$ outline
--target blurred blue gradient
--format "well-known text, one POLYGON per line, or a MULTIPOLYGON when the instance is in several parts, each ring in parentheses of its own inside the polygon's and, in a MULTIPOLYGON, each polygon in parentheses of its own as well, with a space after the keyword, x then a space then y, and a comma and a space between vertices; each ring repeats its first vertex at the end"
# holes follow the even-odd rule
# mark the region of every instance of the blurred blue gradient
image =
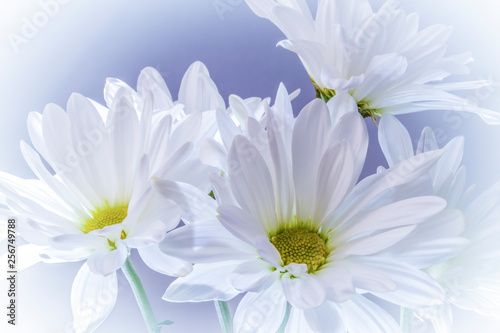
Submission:
MULTIPOLYGON (((103 104, 102 93, 106 77, 117 77, 134 87, 140 70, 147 66, 155 67, 162 74, 173 95, 177 94, 182 75, 192 62, 199 60, 205 63, 226 102, 229 95, 274 97, 280 81, 284 83, 290 92, 299 88, 303 91, 294 103, 296 113, 315 96, 307 74, 295 54, 274 46, 284 37, 269 21, 256 17, 241 0, 219 0, 211 1, 189 0, 100 1, 66 0, 64 5, 50 7, 51 1, 10 1, 0 3, 0 18, 9 16, 9 20, 0 21, 0 82, 1 105, 0 120, 0 170, 24 177, 34 177, 24 161, 19 150, 19 140, 29 141, 25 120, 30 111, 41 112, 47 103, 52 102, 64 107, 71 93, 78 92, 103 104), (23 35, 26 23, 40 17, 44 7, 54 16, 38 22, 40 26, 27 39, 23 35), (21 43, 15 35, 24 38, 21 43)), ((420 13, 422 26, 438 23, 454 26, 454 32, 450 40, 449 55, 471 50, 477 62, 471 64, 472 73, 463 80, 486 78, 500 81, 499 51, 500 39, 498 33, 500 25, 495 14, 500 9, 496 2, 485 0, 470 1, 466 0, 402 0, 404 8, 420 13)), ((70 297, 71 284, 81 263, 66 264, 40 264, 22 273, 19 282, 20 295, 19 326, 12 332, 38 332, 63 333, 71 322, 70 297)), ((487 126, 474 116, 464 118, 456 113, 430 112, 398 117, 408 128, 413 138, 417 140, 423 127, 430 126, 439 129, 442 146, 457 134, 466 136, 464 164, 468 166, 469 184, 477 183, 480 190, 500 179, 500 156, 497 144, 500 140, 500 127, 487 126)), ((172 279, 148 270, 135 255, 133 260, 148 292, 158 319, 171 319, 176 325, 165 329, 161 332, 220 332, 213 303, 175 304, 162 301, 161 296, 172 279)), ((97 332, 142 332, 145 328, 131 292, 121 274, 119 278, 123 285, 115 309, 97 332)), ((386 164, 378 146, 375 125, 367 120, 371 142, 364 175, 374 173, 377 166, 386 164)), ((476 323, 483 323, 482 332, 498 332, 498 324, 468 313, 457 318, 456 332, 470 332, 476 323)), ((497 86, 491 91, 468 92, 462 96, 477 98, 483 107, 499 110, 500 95, 497 86)), ((385 306, 397 316, 397 307, 385 306)), ((377 9, 383 1, 371 1, 377 9)), ((229 304, 234 311, 237 299, 229 304)))

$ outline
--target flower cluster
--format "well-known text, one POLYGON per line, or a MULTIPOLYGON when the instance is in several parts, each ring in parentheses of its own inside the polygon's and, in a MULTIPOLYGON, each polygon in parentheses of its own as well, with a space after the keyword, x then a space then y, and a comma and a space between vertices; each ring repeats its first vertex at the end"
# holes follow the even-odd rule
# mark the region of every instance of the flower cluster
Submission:
POLYGON ((111 312, 117 299, 117 271, 121 269, 133 288, 149 333, 170 322, 157 323, 143 286, 130 260, 131 251, 137 251, 144 263, 156 272, 177 277, 168 287, 162 299, 172 302, 216 301, 224 332, 340 332, 359 333, 416 332, 415 323, 424 322, 438 333, 452 332, 452 305, 496 318, 500 312, 500 224, 500 182, 476 198, 467 184, 462 159, 465 138, 457 137, 440 149, 431 128, 425 128, 416 148, 406 128, 393 115, 426 110, 451 110, 476 113, 487 123, 500 124, 500 113, 481 108, 450 92, 492 84, 486 81, 442 83, 449 75, 467 72, 468 54, 449 56, 445 55, 449 28, 438 25, 419 30, 417 14, 407 15, 397 1, 390 0, 375 13, 367 0, 320 0, 314 18, 305 0, 245 0, 255 13, 272 21, 288 38, 278 44, 298 54, 318 95, 294 117, 291 95, 281 83, 274 100, 230 95, 227 107, 206 67, 198 61, 185 72, 176 101, 159 73, 150 67, 142 70, 135 89, 117 79, 108 79, 104 91, 105 106, 76 93, 69 98, 66 110, 49 103, 42 113, 32 112, 27 119, 31 145, 21 141, 21 152, 37 179, 23 179, 0 171, 0 216, 16 216, 29 263, 83 262, 72 286, 71 301, 75 332, 93 332, 111 312), (387 160, 387 167, 380 167, 374 175, 362 176, 369 145, 368 126, 376 126, 367 117, 378 123, 379 144, 387 160), (375 299, 381 299, 401 307, 402 321, 395 320, 375 299), (233 317, 229 314, 225 302, 244 294, 233 317))

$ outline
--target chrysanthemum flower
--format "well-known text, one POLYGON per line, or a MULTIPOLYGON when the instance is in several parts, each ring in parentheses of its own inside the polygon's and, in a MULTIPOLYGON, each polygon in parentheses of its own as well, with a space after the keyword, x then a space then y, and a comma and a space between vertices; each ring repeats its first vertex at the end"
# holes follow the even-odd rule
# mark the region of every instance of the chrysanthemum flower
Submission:
POLYGON ((191 270, 191 264, 165 254, 159 250, 158 245, 168 231, 176 227, 182 217, 187 218, 176 203, 158 195, 152 188, 152 177, 197 184, 200 178, 207 178, 209 168, 199 163, 193 150, 204 136, 215 134, 215 103, 205 100, 218 95, 216 88, 198 95, 199 90, 212 85, 205 67, 196 62, 188 71, 183 80, 181 95, 196 93, 188 99, 191 105, 174 104, 162 78, 153 68, 147 68, 140 73, 137 93, 120 81, 112 80, 107 84, 105 96, 109 109, 78 94, 73 94, 68 101, 67 112, 53 104, 47 105, 42 114, 33 111, 28 118, 28 130, 35 150, 21 141, 21 149, 26 161, 38 179, 23 179, 0 172, 0 187, 6 206, 15 214, 27 220, 20 231, 29 242, 45 247, 41 256, 48 262, 85 261, 75 279, 71 294, 75 331, 80 332, 91 332, 105 319, 112 309, 116 300, 116 270, 123 266, 131 249, 136 248, 144 262, 153 269, 164 274, 179 276, 188 274, 191 270))
POLYGON ((491 84, 488 80, 468 82, 439 83, 451 75, 468 73, 467 63, 472 60, 469 53, 446 57, 446 42, 452 29, 441 25, 434 25, 419 31, 419 19, 417 14, 407 15, 401 8, 398 0, 388 0, 377 12, 373 11, 368 0, 345 1, 341 0, 319 0, 316 14, 314 18, 305 0, 282 1, 268 0, 246 0, 247 4, 258 16, 269 19, 286 35, 287 39, 277 44, 287 49, 297 53, 315 86, 318 96, 327 100, 339 92, 349 92, 356 101, 360 112, 365 117, 379 117, 384 113, 399 114, 428 110, 450 110, 477 113, 487 123, 500 124, 500 114, 477 106, 470 101, 452 94, 455 91, 481 88, 491 84))
MULTIPOLYGON (((464 214, 465 222, 451 218, 441 225, 440 231, 428 231, 423 224, 419 225, 416 233, 407 239, 405 247, 395 246, 388 255, 397 253, 408 261, 412 261, 412 254, 417 253, 422 254, 416 243, 424 239, 428 245, 435 244, 434 249, 430 245, 426 262, 412 262, 431 274, 442 286, 446 292, 446 298, 443 303, 432 307, 415 310, 414 331, 419 332, 418 328, 423 328, 422 332, 429 332, 429 326, 433 326, 435 331, 441 333, 452 332, 453 317, 451 305, 477 312, 485 316, 499 318, 500 308, 500 266, 498 259, 500 255, 498 218, 500 217, 500 182, 496 184, 475 199, 472 198, 472 187, 467 189, 465 167, 461 166, 464 139, 458 136, 446 144, 444 154, 429 173, 430 181, 426 187, 421 187, 420 195, 434 194, 446 199, 448 204, 446 212, 459 209, 464 214), (455 255, 443 258, 446 249, 450 250, 454 247, 460 251, 455 255)), ((388 115, 381 118, 379 135, 381 146, 390 166, 413 156, 438 149, 438 145, 433 131, 427 126, 423 131, 414 154, 410 135, 402 124, 393 117, 388 115)))
MULTIPOLYGON (((270 98, 260 99, 262 98, 254 97, 244 99, 234 94, 229 96, 229 106, 226 111, 219 109, 216 113, 216 120, 219 131, 214 138, 207 138, 203 141, 200 153, 200 158, 203 163, 216 168, 222 171, 223 175, 227 175, 229 167, 227 163, 227 155, 233 139, 235 135, 247 133, 252 131, 252 127, 247 127, 247 118, 251 117, 255 121, 259 123, 265 124, 265 115, 266 111, 269 106, 270 98)), ((287 97, 282 94, 279 95, 287 100, 279 101, 275 104, 291 102, 300 92, 299 88, 287 97)), ((279 88, 284 90, 284 87, 279 88)))
MULTIPOLYGON (((234 319, 234 332, 275 332, 290 313, 285 332, 398 332, 398 325, 389 314, 363 296, 362 292, 370 292, 401 305, 411 307, 439 304, 444 296, 441 288, 429 275, 396 258, 381 257, 378 253, 402 241, 415 230, 416 225, 436 216, 447 205, 444 200, 434 196, 421 196, 400 200, 391 193, 398 186, 409 183, 426 173, 434 164, 442 152, 432 152, 409 159, 384 172, 369 177, 356 184, 364 162, 368 141, 365 124, 348 95, 336 96, 328 103, 342 109, 332 118, 325 103, 318 99, 306 106, 295 120, 285 88, 281 87, 275 108, 266 110, 265 120, 262 124, 252 117, 246 118, 244 135, 237 134, 232 141, 227 158, 230 188, 226 188, 218 175, 213 175, 215 197, 218 201, 218 221, 210 220, 190 224, 170 232, 160 246, 165 252, 196 263, 192 273, 173 282, 166 291, 164 299, 177 302, 231 299, 239 293, 246 292, 238 307, 234 319)), ((173 191, 168 181, 158 181, 157 189, 167 195, 173 191)), ((214 200, 200 194, 195 198, 205 207, 209 207, 214 200)), ((221 136, 229 135, 221 128, 221 136)))

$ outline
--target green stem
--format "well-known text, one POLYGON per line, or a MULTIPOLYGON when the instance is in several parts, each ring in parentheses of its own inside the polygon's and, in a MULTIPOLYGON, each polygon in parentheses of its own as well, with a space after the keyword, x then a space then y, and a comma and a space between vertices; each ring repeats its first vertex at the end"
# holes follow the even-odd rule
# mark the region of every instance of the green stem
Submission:
POLYGON ((223 333, 232 333, 233 328, 232 327, 232 321, 227 302, 223 301, 214 301, 219 320, 223 333))
POLYGON ((129 258, 127 258, 126 262, 121 268, 130 285, 136 299, 138 305, 142 314, 144 320, 149 332, 153 332, 157 324, 157 322, 147 296, 144 288, 139 277, 132 264, 129 258))
POLYGON ((411 333, 412 331, 412 322, 413 314, 411 309, 403 307, 401 307, 400 314, 400 324, 402 332, 403 333, 411 333))
POLYGON ((286 312, 282 323, 280 327, 279 328, 276 333, 282 333, 284 332, 289 319, 291 308, 291 307, 290 303, 287 302, 286 312))

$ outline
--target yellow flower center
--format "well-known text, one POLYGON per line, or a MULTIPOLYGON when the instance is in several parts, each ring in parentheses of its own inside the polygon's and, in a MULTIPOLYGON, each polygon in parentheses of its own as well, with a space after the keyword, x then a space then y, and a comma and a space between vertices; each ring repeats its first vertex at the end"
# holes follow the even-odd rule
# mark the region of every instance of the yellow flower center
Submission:
POLYGON ((85 223, 83 229, 84 233, 88 233, 93 230, 100 229, 104 228, 104 227, 121 223, 127 216, 128 206, 110 207, 108 206, 103 209, 99 208, 93 213, 93 217, 88 219, 85 223))
MULTIPOLYGON (((363 100, 361 101, 357 101, 358 107, 358 112, 365 118, 370 117, 376 124, 378 119, 380 119, 381 115, 380 109, 375 109, 371 108, 368 102, 363 100)), ((315 88, 317 98, 320 98, 327 102, 336 95, 336 91, 332 89, 322 88, 315 82, 313 78, 310 78, 315 88)))
POLYGON ((278 235, 271 237, 270 241, 278 251, 285 266, 291 263, 306 264, 309 272, 314 271, 325 262, 328 251, 324 241, 317 232, 312 232, 304 229, 294 228, 288 228, 278 235))

